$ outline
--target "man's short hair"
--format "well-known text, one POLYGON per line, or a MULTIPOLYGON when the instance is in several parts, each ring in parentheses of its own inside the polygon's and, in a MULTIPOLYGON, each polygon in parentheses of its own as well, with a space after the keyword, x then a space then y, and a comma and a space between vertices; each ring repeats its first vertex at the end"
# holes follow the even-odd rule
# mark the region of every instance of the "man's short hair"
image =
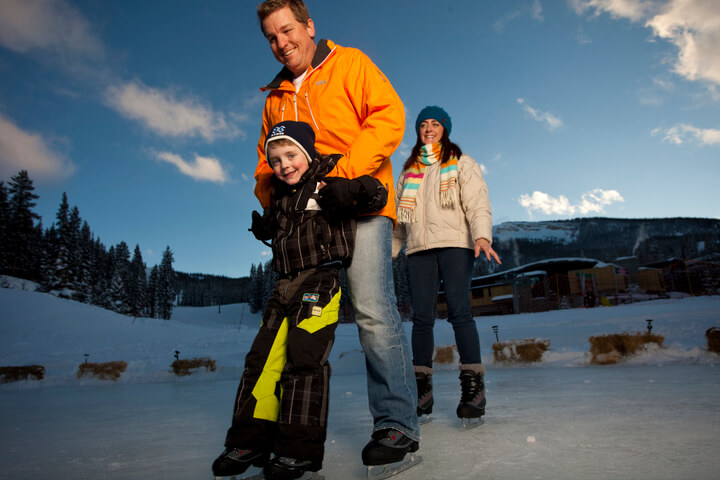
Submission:
POLYGON ((301 23, 307 25, 310 18, 307 8, 302 0, 267 0, 258 5, 257 14, 262 28, 262 22, 271 14, 281 9, 286 7, 290 8, 296 20, 301 23))

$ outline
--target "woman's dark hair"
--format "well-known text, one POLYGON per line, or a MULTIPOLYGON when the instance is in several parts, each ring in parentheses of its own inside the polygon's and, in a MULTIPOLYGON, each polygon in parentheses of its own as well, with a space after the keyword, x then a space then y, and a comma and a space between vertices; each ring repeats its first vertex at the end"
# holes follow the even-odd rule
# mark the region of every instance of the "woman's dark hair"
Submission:
MULTIPOLYGON (((452 154, 459 158, 462 154, 460 147, 456 144, 450 141, 447 129, 443 129, 443 133, 439 143, 441 144, 442 152, 441 164, 447 162, 452 154)), ((417 141, 403 167, 403 171, 412 166, 415 161, 416 161, 423 143, 418 132, 417 133, 417 141)))

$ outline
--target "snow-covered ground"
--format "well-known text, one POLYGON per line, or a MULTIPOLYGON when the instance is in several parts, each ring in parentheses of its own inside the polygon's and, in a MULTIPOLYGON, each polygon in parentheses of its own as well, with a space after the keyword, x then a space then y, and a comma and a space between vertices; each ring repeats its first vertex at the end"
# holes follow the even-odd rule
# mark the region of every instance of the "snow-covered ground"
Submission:
MULTIPOLYGON (((436 366, 434 421, 422 427, 421 464, 396 478, 400 480, 439 479, 718 479, 720 460, 717 450, 720 427, 720 356, 706 351, 705 330, 720 325, 720 296, 670 299, 623 306, 477 318, 487 372, 488 407, 484 426, 464 431, 454 413, 459 394, 457 365, 436 366), (666 337, 663 349, 654 348, 615 366, 589 366, 588 339, 591 335, 644 331, 651 318, 654 332, 666 337), (538 337, 552 342, 541 363, 528 366, 492 364, 493 325, 498 325, 500 341, 538 337)), ((211 479, 210 463, 220 453, 243 360, 261 318, 243 305, 201 308, 177 308, 171 321, 126 317, 91 306, 27 290, 0 288, 0 366, 38 364, 46 366, 45 380, 0 384, 0 479, 211 479), (117 382, 76 377, 77 367, 87 358, 91 362, 125 360, 129 367, 117 382), (210 357, 217 361, 217 370, 179 378, 169 371, 177 350, 181 358, 210 357)), ((372 424, 367 405, 363 357, 354 325, 340 325, 331 359, 333 366, 330 419, 324 473, 328 480, 365 478, 359 452, 369 439, 372 424)), ((436 345, 454 344, 451 326, 445 321, 436 322, 436 345)))

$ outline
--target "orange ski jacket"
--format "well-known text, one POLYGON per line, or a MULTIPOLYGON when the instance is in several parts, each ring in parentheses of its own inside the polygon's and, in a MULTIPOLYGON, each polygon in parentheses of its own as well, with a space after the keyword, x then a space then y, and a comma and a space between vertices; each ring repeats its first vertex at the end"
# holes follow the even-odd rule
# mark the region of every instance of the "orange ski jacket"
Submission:
POLYGON ((388 191, 388 201, 386 207, 373 214, 386 216, 396 222, 394 182, 390 157, 400 144, 404 135, 405 117, 403 104, 389 81, 364 53, 357 49, 340 46, 329 40, 320 40, 310 67, 298 91, 293 84, 293 74, 284 67, 273 81, 260 90, 269 92, 264 106, 262 127, 257 149, 258 161, 255 173, 255 194, 264 208, 270 204, 272 170, 267 163, 264 154, 264 142, 269 129, 277 123, 286 120, 302 121, 311 125, 316 133, 316 150, 323 155, 339 153, 344 155, 330 175, 353 179, 363 175, 374 176, 388 191))

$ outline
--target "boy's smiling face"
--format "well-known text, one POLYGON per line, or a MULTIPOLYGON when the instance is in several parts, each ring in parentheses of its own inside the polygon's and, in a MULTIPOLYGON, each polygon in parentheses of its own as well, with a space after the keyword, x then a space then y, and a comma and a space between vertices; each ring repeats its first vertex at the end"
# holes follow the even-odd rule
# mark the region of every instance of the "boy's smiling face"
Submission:
POLYGON ((271 142, 268 146, 268 160, 276 177, 289 185, 296 185, 310 166, 307 158, 303 151, 298 147, 290 142, 286 143, 281 141, 271 142))

